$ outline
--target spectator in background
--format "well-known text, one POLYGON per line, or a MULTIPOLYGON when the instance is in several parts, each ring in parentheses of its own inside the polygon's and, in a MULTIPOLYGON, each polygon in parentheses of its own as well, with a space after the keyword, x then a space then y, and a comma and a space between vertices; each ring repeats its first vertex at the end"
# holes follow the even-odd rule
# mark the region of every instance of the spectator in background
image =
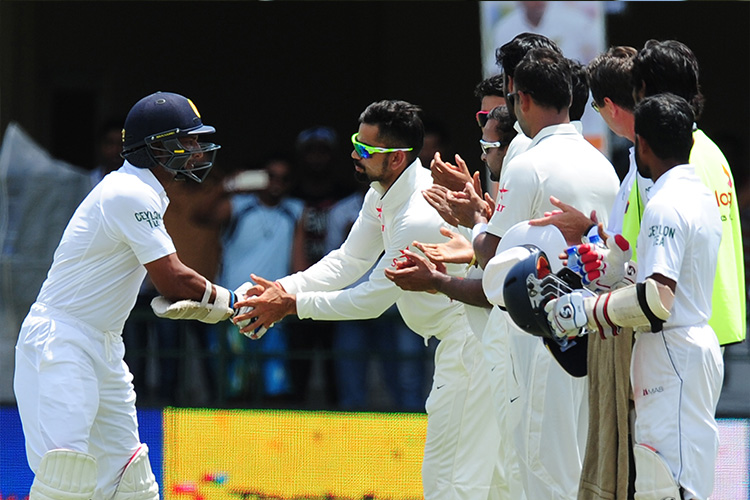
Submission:
POLYGON ((96 157, 96 165, 91 171, 91 181, 92 187, 98 183, 105 175, 121 167, 123 163, 123 159, 120 155, 122 151, 122 119, 113 119, 104 123, 100 128, 97 136, 96 157))
MULTIPOLYGON (((225 183, 227 190, 219 203, 212 210, 214 221, 222 226, 223 264, 219 281, 234 290, 247 280, 251 272, 271 276, 276 280, 290 273, 296 231, 300 228, 299 224, 303 209, 303 201, 289 196, 295 178, 292 160, 276 154, 263 162, 262 169, 241 172, 225 183)), ((268 400, 279 400, 289 396, 291 385, 286 358, 277 354, 285 354, 288 348, 287 341, 286 323, 279 323, 273 327, 273 333, 267 336, 260 342, 253 342, 241 335, 230 325, 225 330, 232 355, 229 365, 229 399, 246 398, 258 378, 262 386, 262 395, 268 400), (250 353, 261 351, 260 378, 253 374, 250 353)))
MULTIPOLYGON (((319 261, 326 253, 326 237, 328 229, 328 215, 332 206, 347 194, 337 181, 342 169, 340 162, 344 156, 339 154, 337 133, 331 128, 320 126, 303 130, 297 137, 295 147, 297 156, 298 180, 293 195, 304 202, 304 209, 301 221, 301 229, 295 237, 292 265, 292 271, 302 271, 319 261)), ((289 321, 289 349, 293 353, 289 368, 291 373, 293 397, 297 403, 305 403, 313 362, 310 354, 315 350, 323 356, 324 396, 327 403, 333 407, 337 400, 335 369, 332 357, 333 335, 333 325, 328 322, 314 322, 310 320, 289 321)))
POLYGON ((425 131, 424 146, 419 156, 423 166, 429 167, 436 153, 442 153, 448 148, 450 141, 450 136, 444 123, 438 119, 433 117, 425 117, 423 120, 425 131))
MULTIPOLYGON (((362 410, 372 406, 372 401, 368 401, 368 389, 373 385, 368 377, 371 354, 379 358, 383 380, 392 402, 393 409, 400 411, 423 411, 426 397, 426 364, 423 340, 406 326, 394 304, 377 319, 335 322, 334 349, 337 355, 335 363, 339 396, 339 410, 362 410)), ((360 183, 360 189, 335 204, 330 211, 326 246, 328 251, 339 248, 349 233, 361 209, 368 184, 360 183)), ((370 272, 366 272, 352 287, 367 281, 370 272)))

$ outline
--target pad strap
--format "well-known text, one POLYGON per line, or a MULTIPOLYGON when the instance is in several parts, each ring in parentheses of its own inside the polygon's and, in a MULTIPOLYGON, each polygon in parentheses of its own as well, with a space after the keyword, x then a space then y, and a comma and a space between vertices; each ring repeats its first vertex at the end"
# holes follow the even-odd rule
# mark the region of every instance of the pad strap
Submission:
POLYGON ((643 329, 647 328, 654 332, 661 331, 664 323, 671 315, 670 310, 674 300, 674 296, 670 288, 650 278, 644 282, 624 287, 614 291, 584 300, 584 306, 588 320, 587 328, 602 332, 617 326, 643 329))
POLYGON ((212 284, 207 278, 206 281, 206 286, 203 297, 200 303, 202 307, 208 305, 212 290, 212 284))
MULTIPOLYGON (((216 296, 213 305, 208 314, 203 321, 207 323, 216 323, 226 318, 226 311, 233 308, 234 302, 233 298, 234 294, 226 288, 216 285, 216 296)), ((210 290, 211 285, 208 281, 208 289, 210 290)))

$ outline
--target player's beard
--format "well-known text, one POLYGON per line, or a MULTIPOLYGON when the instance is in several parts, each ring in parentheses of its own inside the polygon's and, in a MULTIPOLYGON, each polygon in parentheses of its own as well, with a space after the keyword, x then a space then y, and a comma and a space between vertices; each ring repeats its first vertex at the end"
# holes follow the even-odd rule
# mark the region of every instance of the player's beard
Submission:
POLYGON ((636 137, 634 146, 635 162, 637 167, 637 171, 640 176, 647 179, 652 179, 651 169, 645 162, 642 158, 639 152, 639 142, 638 137, 636 137))
POLYGON ((354 172, 354 176, 357 181, 362 183, 371 184, 369 183, 380 181, 384 179, 384 175, 383 175, 388 164, 388 159, 387 154, 381 165, 379 172, 375 172, 369 173, 366 167, 359 161, 353 160, 354 165, 362 170, 362 171, 355 169, 354 172))

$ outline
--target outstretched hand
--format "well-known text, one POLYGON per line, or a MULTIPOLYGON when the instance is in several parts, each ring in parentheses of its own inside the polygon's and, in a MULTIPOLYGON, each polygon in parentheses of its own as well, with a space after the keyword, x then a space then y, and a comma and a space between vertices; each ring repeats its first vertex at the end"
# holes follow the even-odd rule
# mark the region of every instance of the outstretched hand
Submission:
POLYGON ((447 276, 444 264, 432 262, 428 259, 422 256, 408 250, 402 250, 403 257, 396 264, 395 268, 388 268, 384 269, 385 276, 401 288, 408 291, 425 291, 431 293, 438 293, 439 284, 443 276, 447 276))
POLYGON ((580 211, 571 205, 562 202, 554 196, 550 196, 550 203, 559 209, 551 212, 545 212, 544 217, 535 219, 529 221, 530 225, 535 226, 540 226, 553 225, 561 231, 566 240, 569 245, 575 245, 580 244, 581 238, 592 225, 598 223, 595 211, 592 211, 590 217, 588 217, 580 211))
POLYGON ((474 256, 472 244, 463 236, 444 227, 440 227, 441 234, 449 238, 448 242, 440 243, 422 243, 414 240, 413 245, 425 254, 428 259, 435 263, 439 262, 448 263, 470 263, 474 256))
POLYGON ((294 295, 288 293, 277 283, 269 281, 251 273, 251 279, 257 284, 247 292, 245 300, 240 300, 235 304, 235 308, 252 307, 251 311, 235 316, 232 321, 236 324, 246 320, 256 321, 240 329, 241 333, 248 333, 260 328, 269 328, 289 314, 296 314, 296 299, 294 295), (249 292, 255 292, 252 297, 249 292))

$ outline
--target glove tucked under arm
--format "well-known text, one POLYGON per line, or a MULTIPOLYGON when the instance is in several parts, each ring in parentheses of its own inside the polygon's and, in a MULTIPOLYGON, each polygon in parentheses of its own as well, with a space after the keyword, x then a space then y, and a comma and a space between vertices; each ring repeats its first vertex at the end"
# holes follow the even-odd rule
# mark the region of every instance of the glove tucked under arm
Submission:
POLYGON ((200 302, 192 300, 183 300, 171 302, 161 295, 151 300, 151 306, 156 316, 175 320, 179 319, 196 320, 206 323, 214 324, 229 318, 235 313, 233 306, 236 299, 234 293, 227 289, 211 283, 206 279, 206 289, 203 297, 200 302), (209 305, 209 301, 213 286, 216 290, 216 296, 213 303, 209 305))
POLYGON ((670 288, 649 278, 645 282, 627 286, 611 292, 592 297, 584 297, 581 292, 574 292, 552 300, 544 306, 548 322, 556 335, 561 338, 577 336, 584 327, 592 331, 598 331, 604 339, 617 335, 617 327, 647 328, 653 332, 660 331, 664 322, 669 318, 674 296, 670 288))

